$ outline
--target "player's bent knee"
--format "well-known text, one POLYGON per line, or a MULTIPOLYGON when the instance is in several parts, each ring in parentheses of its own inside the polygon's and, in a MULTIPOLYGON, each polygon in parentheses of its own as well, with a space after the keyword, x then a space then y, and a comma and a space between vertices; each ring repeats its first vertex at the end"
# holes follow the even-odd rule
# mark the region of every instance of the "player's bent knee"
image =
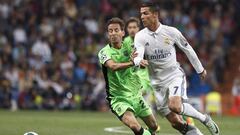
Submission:
POLYGON ((173 112, 179 114, 181 113, 181 106, 178 106, 174 104, 169 104, 169 109, 173 112))
POLYGON ((171 111, 175 113, 180 114, 181 112, 181 108, 182 104, 181 103, 181 99, 178 99, 176 96, 175 99, 171 98, 170 99, 168 103, 168 106, 171 111))

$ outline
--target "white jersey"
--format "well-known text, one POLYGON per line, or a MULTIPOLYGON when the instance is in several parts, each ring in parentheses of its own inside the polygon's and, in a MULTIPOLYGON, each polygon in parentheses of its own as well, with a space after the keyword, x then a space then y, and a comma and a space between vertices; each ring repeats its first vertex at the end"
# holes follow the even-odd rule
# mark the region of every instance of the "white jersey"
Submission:
POLYGON ((145 28, 140 31, 135 35, 134 44, 137 51, 138 55, 134 60, 135 66, 139 66, 141 60, 144 59, 148 60, 150 77, 153 86, 161 85, 165 85, 167 84, 173 79, 177 77, 185 75, 184 74, 184 73, 176 59, 176 51, 175 46, 178 46, 187 56, 193 66, 197 72, 197 73, 201 73, 204 69, 194 50, 183 36, 180 31, 173 27, 168 26, 161 24, 160 24, 158 28, 155 32, 150 31, 148 28, 145 28))

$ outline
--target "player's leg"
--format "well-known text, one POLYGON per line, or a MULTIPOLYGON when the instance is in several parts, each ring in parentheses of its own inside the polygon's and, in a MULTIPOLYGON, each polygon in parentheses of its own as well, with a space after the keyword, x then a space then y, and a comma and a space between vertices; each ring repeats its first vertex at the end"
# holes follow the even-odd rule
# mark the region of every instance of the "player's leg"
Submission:
POLYGON ((177 114, 173 112, 170 112, 166 117, 167 119, 171 124, 173 128, 174 128, 184 135, 186 134, 187 135, 202 135, 202 133, 197 128, 193 126, 183 122, 180 115, 177 114))
POLYGON ((134 113, 134 109, 130 103, 129 104, 129 99, 123 98, 113 98, 111 99, 110 100, 110 107, 112 112, 127 126, 133 131, 135 135, 151 135, 149 131, 143 129, 136 119, 134 113))
POLYGON ((127 110, 123 115, 121 119, 121 121, 133 131, 135 135, 151 135, 151 133, 147 130, 143 129, 135 117, 134 113, 130 111, 127 110))
POLYGON ((156 132, 157 134, 160 130, 160 126, 158 125, 156 120, 153 114, 151 114, 151 115, 143 117, 141 117, 141 118, 147 126, 152 135, 156 135, 156 132))
POLYGON ((220 131, 216 123, 212 120, 210 116, 205 114, 205 115, 196 110, 193 106, 188 103, 182 103, 182 105, 181 109, 180 114, 192 117, 193 118, 197 119, 205 125, 208 129, 212 135, 219 135, 220 131))
POLYGON ((188 103, 182 103, 182 97, 180 96, 171 96, 169 97, 169 101, 168 105, 170 110, 178 114, 181 114, 192 117, 201 121, 202 122, 204 122, 206 120, 206 116, 198 111, 188 103))
POLYGON ((145 123, 148 127, 148 128, 152 135, 156 135, 154 134, 160 130, 160 126, 158 126, 156 119, 153 114, 151 109, 149 105, 144 99, 142 96, 141 97, 137 97, 133 102, 135 111, 136 111, 136 116, 139 116, 145 123))
POLYGON ((177 113, 171 112, 167 115, 166 116, 167 120, 171 123, 171 126, 177 130, 182 133, 186 133, 187 131, 187 126, 189 126, 185 123, 183 123, 183 122, 179 116, 180 115, 175 114, 177 113))
POLYGON ((167 118, 167 120, 171 123, 172 127, 180 132, 180 133, 184 134, 188 133, 186 134, 190 135, 192 134, 187 134, 190 132, 194 132, 194 134, 191 135, 194 135, 202 135, 197 128, 187 124, 188 123, 184 123, 180 115, 177 114, 173 112, 172 113, 168 107, 168 95, 167 88, 158 88, 160 89, 156 89, 156 91, 154 93, 156 98, 156 102, 158 110, 158 111, 162 116, 167 118))
POLYGON ((183 100, 187 100, 186 89, 186 83, 185 78, 181 77, 178 77, 173 80, 168 87, 169 91, 169 99, 168 106, 170 110, 178 114, 182 114, 188 116, 190 116, 199 120, 202 122, 206 120, 206 116, 198 111, 189 104, 190 103, 182 102, 183 100))
POLYGON ((186 99, 187 99, 186 90, 186 82, 185 78, 184 78, 178 77, 180 78, 175 78, 169 86, 169 99, 168 106, 171 111, 176 113, 179 114, 192 117, 193 118, 197 119, 200 121, 208 128, 212 135, 218 135, 219 133, 219 129, 214 121, 209 117, 203 114, 198 111, 190 104, 186 102, 182 102, 186 99))

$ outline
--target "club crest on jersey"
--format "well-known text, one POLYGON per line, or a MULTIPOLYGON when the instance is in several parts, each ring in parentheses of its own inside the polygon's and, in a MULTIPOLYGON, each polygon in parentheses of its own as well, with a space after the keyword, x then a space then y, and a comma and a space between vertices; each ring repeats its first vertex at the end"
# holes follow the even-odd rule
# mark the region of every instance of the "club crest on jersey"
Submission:
POLYGON ((125 51, 123 52, 124 56, 128 56, 129 55, 128 52, 129 51, 125 51))
POLYGON ((166 45, 170 45, 170 40, 167 36, 165 39, 164 37, 164 42, 166 45))
POLYGON ((120 107, 116 110, 119 112, 121 112, 121 108, 120 107))

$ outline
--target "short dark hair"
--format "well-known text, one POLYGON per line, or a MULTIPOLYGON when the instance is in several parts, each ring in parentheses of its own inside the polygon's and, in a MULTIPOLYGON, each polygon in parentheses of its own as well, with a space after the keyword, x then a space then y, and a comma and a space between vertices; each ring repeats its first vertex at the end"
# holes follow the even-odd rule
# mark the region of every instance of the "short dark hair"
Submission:
POLYGON ((126 27, 128 27, 129 23, 134 22, 136 22, 137 26, 140 27, 140 20, 138 18, 134 17, 130 17, 127 21, 126 23, 126 27))
POLYGON ((160 8, 158 4, 157 3, 149 2, 144 2, 142 3, 141 4, 141 8, 144 7, 149 7, 151 12, 159 12, 160 8))
POLYGON ((117 17, 115 17, 111 18, 110 21, 109 19, 107 23, 107 27, 111 24, 119 24, 122 31, 123 29, 124 31, 125 26, 124 21, 121 19, 117 17))

